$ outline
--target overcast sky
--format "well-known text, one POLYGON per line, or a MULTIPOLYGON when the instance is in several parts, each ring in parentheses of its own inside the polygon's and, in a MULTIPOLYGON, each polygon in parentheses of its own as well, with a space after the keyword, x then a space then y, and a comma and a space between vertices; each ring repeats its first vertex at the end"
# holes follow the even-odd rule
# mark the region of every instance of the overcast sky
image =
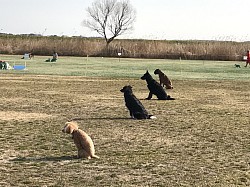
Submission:
MULTIPOLYGON (((120 38, 155 39, 180 40, 198 39, 201 40, 227 40, 250 41, 250 0, 130 0, 130 2, 137 12, 137 18, 134 26, 134 30, 127 34, 120 38)), ((86 8, 92 4, 95 0, 0 0, 0 32, 18 34, 28 34, 30 33, 48 35, 66 35, 99 36, 83 27, 81 23, 86 16, 86 8)))

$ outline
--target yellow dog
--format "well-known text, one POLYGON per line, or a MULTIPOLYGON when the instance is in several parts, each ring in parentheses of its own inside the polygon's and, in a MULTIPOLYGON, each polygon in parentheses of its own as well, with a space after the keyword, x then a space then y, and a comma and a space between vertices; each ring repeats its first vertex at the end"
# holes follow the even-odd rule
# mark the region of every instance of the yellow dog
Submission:
POLYGON ((95 155, 94 143, 93 142, 89 135, 79 128, 77 123, 75 122, 66 122, 65 126, 62 130, 62 132, 69 134, 72 134, 72 137, 76 146, 78 150, 78 153, 77 157, 80 158, 85 158, 89 159, 94 158, 99 158, 99 157, 95 155))

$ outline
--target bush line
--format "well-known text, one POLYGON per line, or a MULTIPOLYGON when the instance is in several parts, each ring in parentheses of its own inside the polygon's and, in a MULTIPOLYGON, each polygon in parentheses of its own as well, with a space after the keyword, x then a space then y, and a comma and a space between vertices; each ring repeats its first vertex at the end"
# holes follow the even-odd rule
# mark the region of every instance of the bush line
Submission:
POLYGON ((33 35, 22 35, 0 34, 0 54, 21 55, 28 52, 34 53, 35 55, 50 56, 54 50, 57 51, 60 56, 81 56, 104 57, 118 57, 118 53, 121 53, 121 58, 144 58, 167 59, 177 59, 200 60, 211 60, 234 61, 242 61, 246 51, 250 49, 250 42, 221 41, 183 40, 154 40, 132 39, 116 39, 107 47, 104 39, 100 38, 72 37, 47 36, 33 35))

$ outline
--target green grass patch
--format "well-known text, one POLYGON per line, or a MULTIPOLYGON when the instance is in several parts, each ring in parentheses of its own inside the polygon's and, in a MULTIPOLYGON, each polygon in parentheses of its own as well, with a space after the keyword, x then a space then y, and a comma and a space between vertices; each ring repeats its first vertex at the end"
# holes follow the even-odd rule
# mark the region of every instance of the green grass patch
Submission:
POLYGON ((98 77, 119 78, 136 78, 141 77, 148 69, 153 75, 153 71, 158 68, 160 69, 173 79, 212 79, 216 80, 221 79, 249 79, 249 68, 244 68, 244 62, 216 61, 201 61, 179 60, 153 59, 144 59, 110 58, 64 57, 60 57, 56 63, 52 62, 44 62, 49 57, 41 56, 35 56, 35 58, 31 60, 24 60, 19 56, 3 56, 2 54, 1 59, 10 62, 11 65, 18 64, 27 65, 27 70, 21 71, 13 70, 0 73, 29 74, 56 75, 98 77), (242 68, 235 68, 234 63, 241 64, 242 68))

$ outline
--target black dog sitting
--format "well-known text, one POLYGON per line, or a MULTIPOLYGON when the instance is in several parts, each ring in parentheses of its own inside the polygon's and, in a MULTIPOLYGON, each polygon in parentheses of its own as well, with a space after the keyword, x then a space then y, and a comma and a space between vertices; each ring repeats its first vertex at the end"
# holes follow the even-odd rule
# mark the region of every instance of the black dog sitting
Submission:
POLYGON ((142 104, 136 97, 133 93, 132 91, 132 87, 130 86, 124 86, 120 91, 124 93, 125 104, 128 109, 130 113, 131 118, 138 119, 155 119, 156 117, 152 115, 149 115, 148 113, 142 104))
POLYGON ((157 96, 158 100, 174 100, 176 99, 172 98, 168 95, 167 94, 164 90, 162 86, 156 81, 155 81, 149 73, 148 70, 141 78, 142 80, 146 80, 147 84, 147 86, 150 92, 149 93, 148 97, 146 99, 150 100, 151 99, 153 94, 157 96))

